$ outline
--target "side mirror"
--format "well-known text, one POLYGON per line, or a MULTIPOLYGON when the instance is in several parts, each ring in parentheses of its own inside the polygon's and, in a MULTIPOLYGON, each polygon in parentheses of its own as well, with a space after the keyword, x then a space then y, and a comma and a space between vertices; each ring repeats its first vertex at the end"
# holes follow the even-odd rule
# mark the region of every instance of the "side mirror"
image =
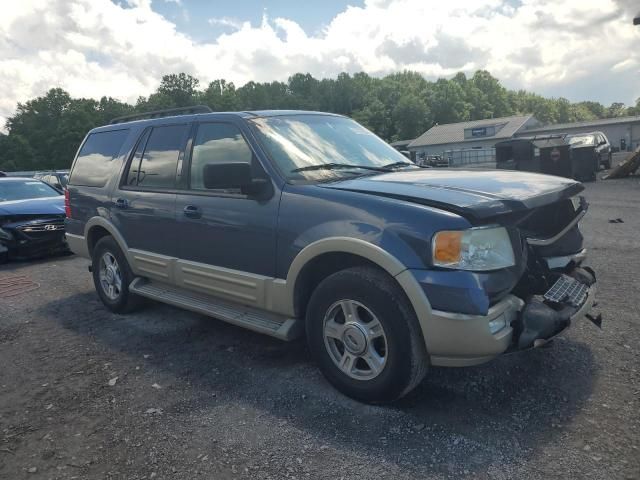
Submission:
POLYGON ((598 144, 599 146, 601 145, 605 145, 607 142, 605 140, 601 140, 598 144))
POLYGON ((254 179, 251 172, 251 165, 248 163, 215 163, 205 165, 203 171, 203 182, 206 189, 224 189, 239 188, 242 193, 249 195, 255 195, 264 191, 269 184, 268 180, 260 178, 254 179))

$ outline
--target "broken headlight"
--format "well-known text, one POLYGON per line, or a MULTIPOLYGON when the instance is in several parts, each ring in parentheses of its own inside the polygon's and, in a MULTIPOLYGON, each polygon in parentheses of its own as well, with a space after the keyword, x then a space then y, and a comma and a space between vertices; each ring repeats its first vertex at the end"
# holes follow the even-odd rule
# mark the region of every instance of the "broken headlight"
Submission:
POLYGON ((509 267, 515 265, 514 253, 508 232, 504 227, 478 227, 460 231, 441 231, 435 234, 432 244, 433 265, 444 268, 477 271, 489 271, 509 267))

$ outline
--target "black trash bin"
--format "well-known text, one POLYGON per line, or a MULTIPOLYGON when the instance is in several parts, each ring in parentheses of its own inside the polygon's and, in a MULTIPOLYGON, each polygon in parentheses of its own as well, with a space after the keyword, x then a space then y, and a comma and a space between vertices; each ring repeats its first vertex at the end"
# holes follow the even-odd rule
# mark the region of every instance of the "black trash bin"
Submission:
POLYGON ((540 172, 542 173, 570 178, 573 178, 575 175, 573 162, 569 145, 564 142, 564 139, 554 139, 554 141, 544 142, 544 146, 539 147, 540 165, 540 172))
POLYGON ((529 137, 522 137, 499 142, 495 145, 496 153, 496 168, 501 169, 508 169, 534 172, 566 177, 583 181, 595 179, 598 166, 594 145, 572 145, 565 134, 553 135, 529 137))
POLYGON ((600 167, 600 154, 597 149, 598 147, 598 140, 593 132, 583 134, 574 134, 566 137, 566 141, 570 146, 572 167, 573 171, 573 178, 583 181, 595 181, 597 178, 596 174, 600 167))

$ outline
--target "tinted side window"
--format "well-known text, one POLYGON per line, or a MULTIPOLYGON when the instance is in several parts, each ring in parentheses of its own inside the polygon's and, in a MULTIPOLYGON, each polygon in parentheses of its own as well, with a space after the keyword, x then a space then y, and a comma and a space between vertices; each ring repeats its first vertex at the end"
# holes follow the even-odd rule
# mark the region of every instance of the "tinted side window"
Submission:
POLYGON ((124 143, 129 131, 128 129, 94 133, 89 135, 80 151, 71 175, 69 183, 75 185, 98 187, 104 186, 109 178, 111 172, 112 162, 118 155, 124 143))
POLYGON ((237 127, 231 124, 219 123, 199 124, 194 143, 191 162, 190 177, 190 188, 195 189, 204 189, 203 172, 205 165, 213 163, 252 163, 252 152, 237 127))
POLYGON ((177 125, 154 127, 151 132, 138 167, 137 176, 132 176, 136 167, 136 158, 134 157, 128 178, 129 185, 136 185, 147 188, 174 188, 175 186, 178 157, 185 141, 189 125, 177 125))

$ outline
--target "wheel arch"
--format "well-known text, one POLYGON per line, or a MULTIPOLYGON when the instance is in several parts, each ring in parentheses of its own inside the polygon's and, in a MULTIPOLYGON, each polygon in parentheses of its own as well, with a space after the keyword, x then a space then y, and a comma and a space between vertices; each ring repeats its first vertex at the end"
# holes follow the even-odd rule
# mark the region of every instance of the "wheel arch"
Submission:
POLYGON ((402 262, 387 251, 378 246, 364 240, 347 237, 334 237, 314 242, 302 249, 290 266, 286 280, 290 309, 297 317, 304 313, 304 309, 313 289, 322 279, 336 271, 356 265, 371 265, 379 268, 391 276, 399 285, 407 297, 417 315, 424 338, 428 319, 431 315, 431 306, 424 292, 417 281, 402 262), (319 279, 313 275, 313 267, 317 265, 322 265, 324 276, 319 279), (327 266, 338 267, 332 271, 327 266))
POLYGON ((103 217, 92 217, 87 223, 85 227, 85 236, 88 250, 90 257, 92 256, 94 247, 101 238, 108 235, 112 236, 120 248, 128 263, 133 268, 132 260, 126 242, 115 226, 109 221, 103 217))

